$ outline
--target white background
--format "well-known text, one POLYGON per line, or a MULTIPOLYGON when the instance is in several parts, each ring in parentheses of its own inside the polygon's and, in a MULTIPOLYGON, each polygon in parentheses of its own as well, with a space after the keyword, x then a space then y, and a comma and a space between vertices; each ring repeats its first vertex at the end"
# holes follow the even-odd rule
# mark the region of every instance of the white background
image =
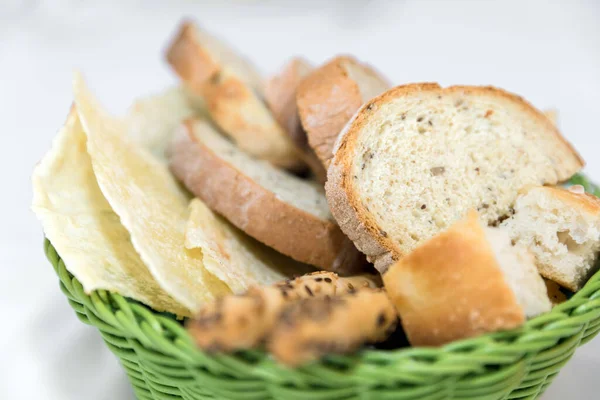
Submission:
MULTIPOLYGON (((29 176, 35 163, 49 147, 52 137, 65 118, 71 102, 70 81, 73 68, 81 69, 99 96, 113 111, 123 112, 134 97, 160 90, 176 81, 162 60, 162 50, 182 16, 191 16, 247 53, 267 73, 272 72, 290 56, 299 53, 318 63, 337 53, 348 52, 372 63, 398 84, 416 81, 437 81, 443 84, 492 84, 521 94, 540 108, 555 107, 560 110, 560 126, 588 162, 587 172, 600 179, 599 139, 600 89, 600 1, 407 1, 385 2, 360 0, 355 2, 285 1, 98 1, 67 1, 5 0, 0 3, 0 178, 0 267, 0 399, 131 399, 133 394, 114 357, 105 349, 96 331, 79 323, 59 290, 57 278, 42 254, 42 231, 30 210, 31 194, 29 176)), ((553 400, 565 398, 593 399, 600 390, 595 374, 600 366, 600 339, 580 349, 543 398, 553 400)))

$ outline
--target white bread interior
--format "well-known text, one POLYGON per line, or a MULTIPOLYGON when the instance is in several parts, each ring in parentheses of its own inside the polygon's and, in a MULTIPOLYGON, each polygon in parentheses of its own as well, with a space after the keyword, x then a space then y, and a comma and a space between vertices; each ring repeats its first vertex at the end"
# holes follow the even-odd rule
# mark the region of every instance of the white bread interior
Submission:
POLYGON ((529 248, 536 258, 537 267, 543 276, 573 291, 579 290, 592 273, 596 271, 595 265, 600 247, 600 201, 597 197, 584 193, 581 185, 570 190, 550 187, 533 187, 517 198, 514 215, 501 224, 501 228, 507 232, 514 243, 529 248))

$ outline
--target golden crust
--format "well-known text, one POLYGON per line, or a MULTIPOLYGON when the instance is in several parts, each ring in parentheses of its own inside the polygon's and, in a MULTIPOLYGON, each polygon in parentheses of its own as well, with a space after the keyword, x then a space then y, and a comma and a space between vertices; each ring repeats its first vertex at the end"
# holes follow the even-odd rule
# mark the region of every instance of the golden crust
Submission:
POLYGON ((471 211, 466 218, 418 247, 412 252, 390 267, 383 277, 384 285, 398 312, 410 343, 415 346, 438 346, 456 340, 475 336, 488 332, 510 329, 520 326, 525 320, 524 310, 518 303, 515 295, 506 281, 483 229, 476 212, 471 211))
POLYGON ((303 80, 298 89, 296 100, 302 125, 307 134, 309 143, 323 164, 327 167, 332 157, 332 151, 338 135, 346 124, 360 107, 363 102, 359 86, 350 76, 344 64, 352 64, 383 81, 377 72, 368 66, 360 63, 354 57, 346 56, 338 56, 314 71, 303 80))
POLYGON ((344 353, 353 351, 365 343, 383 341, 394 331, 397 324, 397 315, 384 290, 364 288, 341 296, 304 299, 289 306, 282 314, 272 334, 268 340, 268 348, 277 360, 287 365, 295 366, 315 360, 326 354, 333 353, 344 353))
POLYGON ((569 205, 573 208, 581 209, 590 214, 595 216, 600 214, 600 198, 588 193, 577 193, 565 188, 544 186, 535 189, 538 190, 543 190, 548 192, 552 195, 560 200, 564 203, 569 205))
POLYGON ((305 167, 301 154, 297 151, 292 141, 277 122, 255 91, 263 88, 256 87, 260 78, 254 70, 249 67, 244 69, 245 73, 240 72, 239 65, 244 62, 241 57, 235 56, 234 52, 216 39, 201 31, 191 21, 185 21, 181 26, 166 54, 167 61, 192 92, 203 97, 211 116, 223 131, 234 139, 243 150, 259 158, 264 159, 278 166, 295 170, 305 167), (222 65, 222 62, 229 62, 237 65, 222 65), (233 61, 231 57, 237 57, 238 61, 233 61), (219 61, 218 56, 224 59, 219 61))
MULTIPOLYGON (((395 98, 423 91, 431 91, 443 93, 453 92, 472 93, 490 93, 507 99, 521 106, 531 117, 536 119, 540 124, 555 135, 567 148, 573 157, 572 164, 578 168, 582 168, 584 164, 583 160, 568 142, 563 138, 558 130, 546 116, 520 97, 497 88, 491 87, 452 86, 444 89, 436 83, 418 83, 395 87, 363 105, 351 122, 347 124, 336 145, 335 156, 328 169, 326 192, 331 211, 342 229, 354 242, 358 249, 362 251, 381 273, 385 272, 391 263, 403 254, 391 238, 381 234, 378 226, 375 220, 358 199, 358 194, 354 188, 350 174, 355 145, 360 132, 370 117, 370 111, 377 108, 395 98)), ((571 177, 564 174, 558 178, 562 181, 571 177)))
POLYGON ((219 72, 202 86, 202 93, 211 116, 218 126, 226 133, 233 138, 241 149, 258 158, 266 160, 278 166, 294 170, 301 169, 304 164, 299 152, 290 138, 273 117, 265 105, 252 90, 236 75, 225 69, 219 72))
POLYGON ((296 103, 296 92, 299 85, 312 69, 312 65, 307 61, 300 57, 295 57, 284 66, 279 73, 273 76, 267 81, 264 92, 265 100, 273 115, 279 123, 287 132, 298 148, 303 150, 308 147, 307 138, 299 119, 298 110, 296 103))
POLYGON ((209 51, 200 44, 196 34, 196 26, 190 21, 184 21, 181 25, 179 30, 168 49, 166 54, 166 58, 168 62, 190 89, 197 93, 201 91, 202 85, 221 69, 217 61, 211 55, 209 51))
POLYGON ((307 136, 301 124, 296 101, 296 93, 299 85, 312 69, 312 65, 307 61, 300 57, 296 57, 289 61, 276 76, 275 75, 268 80, 265 87, 265 100, 275 118, 278 122, 286 131, 300 152, 302 160, 306 163, 319 183, 324 184, 326 177, 326 171, 321 162, 312 149, 308 144, 307 136))
POLYGON ((340 273, 348 273, 364 269, 364 257, 346 237, 333 220, 324 220, 281 200, 272 192, 259 185, 241 171, 221 158, 197 139, 193 133, 193 121, 187 121, 185 133, 175 141, 171 151, 171 170, 186 186, 189 190, 204 201, 209 207, 225 217, 232 223, 251 236, 284 254, 302 262, 340 273))

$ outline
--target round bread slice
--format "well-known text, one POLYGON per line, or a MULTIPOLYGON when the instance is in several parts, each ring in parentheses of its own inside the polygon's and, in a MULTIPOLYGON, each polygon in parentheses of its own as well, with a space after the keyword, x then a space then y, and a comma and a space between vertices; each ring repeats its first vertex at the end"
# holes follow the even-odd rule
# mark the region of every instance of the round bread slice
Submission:
POLYGON ((498 228, 485 227, 481 223, 476 212, 471 211, 466 218, 456 223, 448 229, 417 247, 413 252, 392 265, 383 276, 384 285, 401 318, 403 327, 411 344, 417 346, 435 346, 493 331, 510 329, 520 326, 527 317, 533 317, 551 309, 551 303, 543 280, 536 270, 533 257, 524 247, 513 247, 507 234, 498 228))
POLYGON ((370 66, 361 62, 350 56, 338 56, 312 72, 303 80, 298 89, 296 99, 302 125, 307 134, 309 143, 326 168, 332 156, 332 152, 336 139, 343 128, 362 104, 385 91, 390 86, 389 82, 370 66))
POLYGON ((396 259, 410 252, 418 245, 463 217, 469 209, 476 209, 485 223, 495 225, 512 213, 512 208, 520 190, 530 185, 555 184, 568 178, 583 167, 583 161, 548 118, 520 97, 495 88, 459 86, 444 88, 432 83, 399 86, 365 104, 345 129, 336 145, 334 160, 328 169, 327 196, 331 210, 341 228, 381 273, 396 259))
POLYGON ((189 121, 176 132, 174 141, 170 149, 170 163, 172 171, 192 193, 199 197, 211 208, 223 216, 240 229, 261 242, 296 260, 342 274, 360 271, 365 265, 364 257, 341 231, 333 219, 321 188, 313 182, 306 181, 276 168, 264 161, 258 160, 246 154, 217 132, 206 121, 189 121))

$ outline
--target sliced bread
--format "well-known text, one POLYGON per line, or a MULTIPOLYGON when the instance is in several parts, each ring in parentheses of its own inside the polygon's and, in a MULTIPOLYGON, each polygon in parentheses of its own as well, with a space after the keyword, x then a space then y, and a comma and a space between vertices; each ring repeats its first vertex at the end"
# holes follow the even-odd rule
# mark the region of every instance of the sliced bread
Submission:
POLYGON ((293 142, 275 119, 261 98, 263 84, 259 74, 253 66, 226 45, 187 21, 181 27, 179 32, 167 52, 167 60, 186 85, 195 93, 204 98, 208 112, 215 123, 245 151, 257 157, 268 161, 278 166, 294 170, 302 169, 305 165, 293 142))
POLYGON ((345 129, 337 142, 334 159, 328 169, 327 196, 331 210, 343 231, 349 236, 381 273, 396 259, 408 253, 420 244, 463 217, 470 208, 478 210, 483 221, 492 225, 509 215, 520 190, 529 185, 555 184, 569 178, 583 166, 583 161, 548 118, 520 97, 495 88, 459 86, 446 88, 431 83, 407 85, 395 88, 365 104, 345 129))
POLYGON ((204 83, 211 78, 225 66, 229 67, 240 79, 255 90, 261 92, 263 88, 263 80, 257 68, 246 58, 228 44, 203 30, 191 21, 184 21, 181 25, 166 53, 166 58, 168 62, 189 88, 195 91, 200 91, 204 83))
POLYGON ((365 64, 350 56, 338 56, 312 72, 300 84, 297 94, 297 104, 302 125, 307 134, 309 143, 326 168, 332 156, 332 150, 338 134, 362 104, 389 88, 389 82, 369 65, 365 64))
POLYGON ((512 246, 508 235, 499 229, 482 226, 476 211, 470 211, 466 218, 454 224, 450 228, 420 245, 413 252, 392 265, 383 276, 384 285, 400 316, 404 328, 411 345, 437 346, 456 340, 499 330, 511 329, 520 326, 526 319, 550 310, 551 305, 544 282, 537 272, 532 255, 524 248, 512 246))
POLYGON ((591 275, 597 270, 596 262, 600 247, 600 199, 592 195, 584 193, 582 186, 577 185, 567 189, 548 187, 535 187, 518 197, 514 209, 514 215, 499 226, 507 231, 513 241, 530 249, 536 258, 536 263, 541 275, 573 291, 579 290, 591 275))
POLYGON ((285 64, 279 72, 267 80, 264 92, 265 100, 273 115, 279 123, 287 132, 298 147, 302 149, 308 147, 306 135, 300 123, 296 101, 296 92, 299 85, 305 77, 309 74, 313 67, 308 61, 300 57, 295 57, 285 64))
POLYGON ((312 149, 308 144, 306 133, 303 128, 300 121, 297 107, 296 98, 297 88, 302 81, 310 72, 313 68, 309 62, 300 57, 296 57, 291 60, 275 75, 268 80, 265 87, 265 100, 273 115, 279 123, 286 131, 301 153, 304 161, 313 173, 315 177, 320 183, 324 184, 326 177, 326 171, 321 162, 312 149))
POLYGON ((170 151, 171 169, 190 191, 202 199, 207 205, 254 238, 299 261, 331 271, 343 273, 358 271, 364 266, 364 257, 341 231, 332 218, 324 195, 316 184, 301 179, 274 167, 268 163, 249 156, 223 137, 204 121, 188 121, 177 133, 170 151))

